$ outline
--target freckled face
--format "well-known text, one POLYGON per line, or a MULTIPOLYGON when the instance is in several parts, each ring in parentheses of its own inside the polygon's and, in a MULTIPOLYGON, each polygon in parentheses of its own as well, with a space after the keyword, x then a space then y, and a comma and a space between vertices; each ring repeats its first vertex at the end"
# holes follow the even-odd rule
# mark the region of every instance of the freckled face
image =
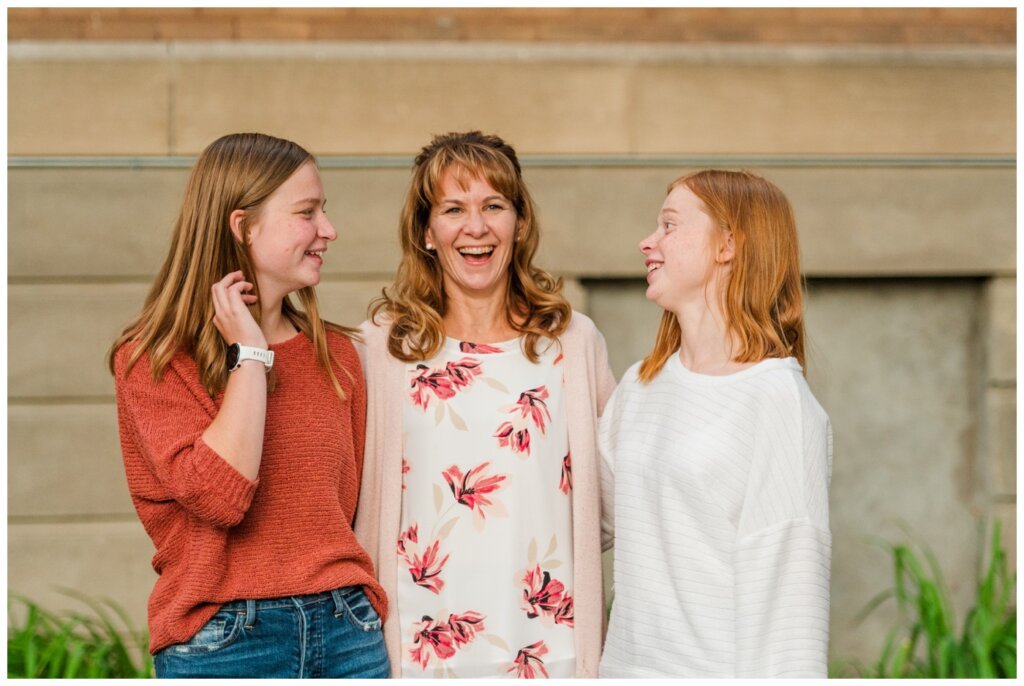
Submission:
POLYGON ((282 297, 296 290, 319 284, 323 257, 329 243, 338 237, 324 210, 326 202, 320 175, 314 163, 310 161, 301 166, 267 198, 252 224, 250 231, 250 250, 261 292, 265 296, 282 297))
POLYGON ((702 201, 685 185, 679 185, 668 194, 659 213, 656 230, 639 244, 645 258, 648 286, 645 297, 667 310, 675 312, 683 305, 697 299, 704 300, 706 288, 713 274, 713 259, 718 246, 720 229, 706 212, 702 201))
POLYGON ((445 171, 440 180, 440 197, 431 210, 429 222, 425 237, 427 243, 434 246, 443 271, 446 294, 450 297, 457 294, 478 298, 504 298, 509 279, 509 267, 512 257, 518 218, 512 202, 495 189, 485 180, 477 176, 462 178, 463 185, 450 169, 445 171))

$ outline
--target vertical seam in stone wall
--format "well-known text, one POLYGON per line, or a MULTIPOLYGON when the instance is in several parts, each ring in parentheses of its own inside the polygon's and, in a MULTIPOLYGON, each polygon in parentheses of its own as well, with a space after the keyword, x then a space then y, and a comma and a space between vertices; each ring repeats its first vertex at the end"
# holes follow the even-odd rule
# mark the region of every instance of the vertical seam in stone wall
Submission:
MULTIPOLYGON (((990 333, 988 308, 990 279, 981 279, 977 284, 974 295, 975 307, 971 309, 972 319, 969 329, 968 354, 972 370, 967 389, 967 406, 974 409, 973 425, 974 429, 969 445, 963 447, 969 451, 968 457, 972 489, 968 503, 975 516, 984 516, 989 513, 992 493, 990 473, 988 428, 989 420, 986 389, 988 381, 987 338, 990 333)), ((978 545, 984 546, 984 533, 978 545)))

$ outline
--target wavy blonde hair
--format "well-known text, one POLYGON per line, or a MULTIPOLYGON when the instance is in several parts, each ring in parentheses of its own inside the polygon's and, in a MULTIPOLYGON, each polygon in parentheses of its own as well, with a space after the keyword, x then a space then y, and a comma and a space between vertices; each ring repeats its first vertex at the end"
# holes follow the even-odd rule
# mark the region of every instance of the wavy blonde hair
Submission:
POLYGON ((370 315, 375 324, 378 313, 390 317, 388 348, 392 356, 406 362, 427 360, 439 352, 445 340, 443 321, 448 305, 443 283, 443 270, 436 254, 425 249, 425 236, 432 208, 441 196, 441 177, 451 168, 461 176, 479 177, 509 200, 516 212, 518 233, 509 267, 505 312, 508 324, 524 336, 523 352, 533 363, 539 359, 538 346, 541 338, 557 340, 569 323, 572 308, 561 293, 563 282, 532 264, 541 237, 534 204, 523 178, 515 150, 499 137, 472 131, 436 136, 415 158, 412 179, 401 214, 399 231, 402 255, 394 283, 371 304, 370 315))
MULTIPOLYGON (((739 344, 733 358, 738 362, 755 362, 768 358, 795 357, 803 367, 805 360, 805 340, 803 320, 803 282, 800 271, 795 217, 789 201, 779 188, 762 177, 747 171, 703 170, 678 178, 668 186, 668 193, 683 185, 702 201, 708 214, 720 229, 732 233, 735 249, 731 270, 720 296, 727 330, 739 344)), ((638 376, 644 383, 652 380, 681 345, 681 327, 673 312, 664 311, 653 350, 641 363, 638 376)))
MULTIPOLYGON (((154 383, 158 382, 173 356, 182 349, 195 358, 204 387, 212 397, 226 387, 225 344, 213 323, 212 285, 232 271, 241 271, 254 285, 253 293, 259 296, 259 286, 248 243, 251 217, 257 217, 266 199, 302 165, 315 159, 309 152, 293 142, 258 133, 224 135, 208 146, 199 156, 188 181, 180 212, 174 227, 170 249, 137 317, 127 326, 113 344, 106 358, 112 373, 116 353, 124 343, 137 342, 127 359, 127 372, 144 354, 148 355, 154 383), (249 220, 244 223, 240 242, 229 227, 229 215, 239 209, 247 211, 249 220)), ((281 308, 286 318, 313 342, 319 366, 323 369, 341 399, 346 396, 332 368, 326 335, 328 330, 352 337, 357 330, 322 321, 315 289, 308 287, 296 291, 302 309, 298 309, 286 295, 281 308)), ((262 318, 259 303, 249 306, 257 323, 262 318)), ((271 391, 277 382, 273 370, 269 382, 271 391)))

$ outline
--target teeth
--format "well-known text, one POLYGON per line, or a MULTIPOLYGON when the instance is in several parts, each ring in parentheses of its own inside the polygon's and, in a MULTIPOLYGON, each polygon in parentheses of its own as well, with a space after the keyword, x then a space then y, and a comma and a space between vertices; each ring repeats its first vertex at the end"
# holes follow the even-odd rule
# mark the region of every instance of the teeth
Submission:
POLYGON ((306 251, 306 254, 315 256, 322 257, 324 251, 306 251))
POLYGON ((663 265, 660 263, 653 263, 649 265, 648 266, 647 271, 649 273, 660 268, 663 265))
POLYGON ((459 248, 458 250, 461 254, 468 255, 479 255, 488 254, 494 251, 493 245, 488 247, 469 247, 459 248))

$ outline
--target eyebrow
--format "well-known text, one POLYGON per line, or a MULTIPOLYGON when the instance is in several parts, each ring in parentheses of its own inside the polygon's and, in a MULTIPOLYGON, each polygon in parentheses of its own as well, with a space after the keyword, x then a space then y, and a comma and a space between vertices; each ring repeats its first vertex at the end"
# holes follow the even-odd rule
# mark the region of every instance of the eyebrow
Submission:
POLYGON ((294 202, 292 206, 297 206, 304 205, 310 203, 321 203, 326 204, 327 200, 326 197, 311 197, 294 202))
MULTIPOLYGON (((500 200, 506 202, 510 202, 503 194, 493 194, 482 199, 482 202, 487 202, 495 200, 500 200)), ((459 199, 449 198, 442 198, 436 204, 439 205, 448 203, 457 204, 463 204, 463 201, 459 199)))

